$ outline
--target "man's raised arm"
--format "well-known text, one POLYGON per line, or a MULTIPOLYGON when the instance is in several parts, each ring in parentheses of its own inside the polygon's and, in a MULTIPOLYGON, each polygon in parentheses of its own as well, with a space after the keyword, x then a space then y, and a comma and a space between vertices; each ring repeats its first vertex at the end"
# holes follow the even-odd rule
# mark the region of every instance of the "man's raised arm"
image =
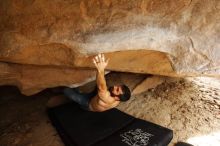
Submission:
POLYGON ((100 91, 107 91, 107 87, 105 77, 104 78, 105 73, 105 69, 108 63, 109 59, 107 60, 105 60, 105 58, 104 54, 99 54, 93 58, 93 62, 95 65, 97 69, 97 75, 96 79, 98 88, 100 91))

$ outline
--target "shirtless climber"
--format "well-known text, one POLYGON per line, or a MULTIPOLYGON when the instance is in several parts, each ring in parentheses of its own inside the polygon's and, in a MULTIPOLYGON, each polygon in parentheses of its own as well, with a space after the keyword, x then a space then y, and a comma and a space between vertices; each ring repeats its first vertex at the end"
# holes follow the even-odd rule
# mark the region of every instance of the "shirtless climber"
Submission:
POLYGON ((83 109, 92 111, 96 112, 100 112, 116 107, 120 102, 121 101, 126 101, 130 99, 131 94, 129 88, 125 85, 114 85, 113 87, 107 88, 105 77, 104 78, 105 73, 105 69, 108 64, 108 60, 106 60, 104 54, 99 54, 93 58, 93 62, 97 70, 96 83, 97 81, 97 89, 95 90, 91 93, 85 94, 86 93, 81 93, 75 88, 65 88, 63 92, 64 92, 64 95, 68 97, 80 105, 83 109))

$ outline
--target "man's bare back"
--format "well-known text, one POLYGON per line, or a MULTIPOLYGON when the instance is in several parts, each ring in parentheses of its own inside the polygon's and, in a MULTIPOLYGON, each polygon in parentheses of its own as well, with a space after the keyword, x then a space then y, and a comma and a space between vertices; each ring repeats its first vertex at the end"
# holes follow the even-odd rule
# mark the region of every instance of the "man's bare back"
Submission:
POLYGON ((98 112, 104 111, 115 107, 121 102, 119 101, 114 99, 114 97, 111 97, 109 92, 108 91, 106 92, 106 91, 102 93, 103 92, 101 92, 91 99, 91 101, 89 105, 90 110, 93 111, 100 111, 98 112))

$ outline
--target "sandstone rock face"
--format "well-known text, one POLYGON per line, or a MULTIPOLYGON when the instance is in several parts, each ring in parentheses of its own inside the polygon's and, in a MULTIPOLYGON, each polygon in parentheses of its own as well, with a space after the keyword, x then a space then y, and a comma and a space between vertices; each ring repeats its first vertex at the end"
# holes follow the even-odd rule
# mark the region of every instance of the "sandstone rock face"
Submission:
POLYGON ((15 84, 20 87, 25 87, 35 85, 37 91, 44 88, 62 85, 70 86, 79 84, 87 81, 92 77, 94 78, 94 70, 85 73, 85 68, 94 68, 91 62, 91 58, 98 53, 104 53, 111 59, 108 68, 109 70, 172 76, 220 76, 220 45, 219 41, 220 35, 220 0, 214 0, 207 1, 203 0, 108 0, 58 0, 54 1, 36 0, 1 0, 0 5, 0 60, 8 73, 4 73, 5 70, 0 70, 1 77, 0 84, 15 84), (32 80, 31 73, 41 79, 41 83, 37 80, 32 80), (26 71, 29 75, 21 74, 20 70, 26 71), (55 72, 57 72, 56 77, 52 78, 55 72), (31 79, 32 83, 24 82, 31 79), (78 80, 77 73, 81 75, 78 80), (62 74, 67 71, 65 75, 62 74))
POLYGON ((94 79, 96 71, 89 69, 66 68, 57 67, 43 66, 29 65, 13 64, 1 63, 0 66, 0 71, 1 69, 0 76, 0 85, 14 85, 18 87, 24 95, 31 95, 39 92, 48 87, 65 86, 76 87, 88 82, 94 79))
POLYGON ((140 94, 148 90, 149 89, 155 88, 156 87, 162 83, 167 79, 159 76, 150 76, 152 77, 148 77, 141 82, 141 83, 136 86, 132 92, 133 96, 134 95, 140 94))

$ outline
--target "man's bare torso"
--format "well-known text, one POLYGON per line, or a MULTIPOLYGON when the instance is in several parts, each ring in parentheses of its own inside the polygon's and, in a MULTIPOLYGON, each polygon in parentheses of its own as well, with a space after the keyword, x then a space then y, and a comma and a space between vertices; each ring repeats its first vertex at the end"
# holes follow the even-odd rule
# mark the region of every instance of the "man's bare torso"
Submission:
POLYGON ((112 108, 117 106, 120 102, 120 101, 115 100, 115 98, 110 95, 109 91, 99 91, 97 95, 91 99, 89 106, 90 110, 93 111, 104 111, 112 108))

